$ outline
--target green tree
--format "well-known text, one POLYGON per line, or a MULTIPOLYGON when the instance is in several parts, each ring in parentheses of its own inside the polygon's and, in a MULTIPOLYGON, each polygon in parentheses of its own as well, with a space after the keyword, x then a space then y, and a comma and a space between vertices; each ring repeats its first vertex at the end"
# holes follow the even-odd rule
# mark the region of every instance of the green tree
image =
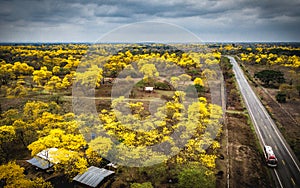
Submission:
POLYGON ((286 94, 281 92, 279 92, 278 94, 277 92, 276 99, 279 103, 285 103, 286 101, 286 94))
POLYGON ((265 70, 255 73, 255 77, 259 79, 266 87, 276 87, 276 85, 280 84, 285 82, 284 74, 280 71, 270 70, 265 70))
POLYGON ((284 83, 279 86, 280 93, 285 93, 287 98, 289 99, 294 95, 292 94, 298 95, 294 93, 296 93, 296 91, 293 87, 293 86, 289 84, 284 83))
POLYGON ((206 169, 198 164, 198 166, 194 165, 191 167, 184 168, 179 174, 178 177, 179 184, 178 182, 178 187, 183 188, 192 188, 190 187, 197 188, 203 188, 203 187, 207 188, 211 188, 215 187, 215 178, 213 173, 208 173, 207 169, 206 169))
POLYGON ((297 84, 296 89, 298 92, 299 97, 300 95, 300 85, 298 85, 297 84))
POLYGON ((142 183, 132 183, 130 186, 130 188, 153 188, 152 184, 150 183, 152 182, 146 182, 142 183))

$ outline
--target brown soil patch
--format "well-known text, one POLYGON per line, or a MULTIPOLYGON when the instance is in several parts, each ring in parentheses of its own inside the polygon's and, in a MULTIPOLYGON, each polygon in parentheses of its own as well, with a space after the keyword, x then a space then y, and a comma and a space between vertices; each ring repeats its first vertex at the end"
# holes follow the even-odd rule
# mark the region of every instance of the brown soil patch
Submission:
POLYGON ((256 141, 256 137, 251 129, 249 124, 247 124, 247 118, 245 115, 233 114, 227 114, 227 122, 229 143, 228 150, 229 148, 230 168, 229 167, 230 175, 230 187, 270 187, 270 184, 268 184, 268 178, 266 168, 263 162, 262 156, 257 148, 256 141))

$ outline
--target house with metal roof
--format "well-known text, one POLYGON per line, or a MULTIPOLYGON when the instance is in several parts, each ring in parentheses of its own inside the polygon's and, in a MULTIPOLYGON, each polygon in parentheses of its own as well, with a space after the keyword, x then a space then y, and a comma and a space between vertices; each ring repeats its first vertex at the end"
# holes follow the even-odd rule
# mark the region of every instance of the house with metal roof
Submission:
POLYGON ((113 171, 102 168, 99 168, 94 166, 90 166, 86 172, 82 174, 79 174, 73 178, 74 186, 76 188, 87 188, 85 187, 92 188, 96 188, 100 186, 111 177, 113 176, 115 172, 113 171))
POLYGON ((54 158, 55 152, 59 149, 55 148, 49 148, 40 152, 35 156, 31 159, 27 160, 26 161, 36 167, 43 170, 46 170, 50 168, 55 164, 57 164, 57 161, 54 160, 55 156, 54 158))
POLYGON ((46 160, 39 157, 33 157, 32 159, 28 160, 26 160, 27 162, 36 167, 43 170, 46 170, 52 167, 53 166, 53 162, 52 164, 51 162, 46 160))

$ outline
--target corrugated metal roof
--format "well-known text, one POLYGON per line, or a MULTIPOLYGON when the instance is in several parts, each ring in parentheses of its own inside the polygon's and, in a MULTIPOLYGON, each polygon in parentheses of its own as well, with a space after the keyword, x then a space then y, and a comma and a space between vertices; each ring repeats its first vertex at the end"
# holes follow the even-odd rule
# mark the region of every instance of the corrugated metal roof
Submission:
POLYGON ((56 153, 54 153, 58 151, 58 149, 56 148, 50 148, 43 150, 37 154, 35 155, 41 158, 49 161, 53 163, 57 164, 58 162, 54 160, 55 156, 56 153))
POLYGON ((46 160, 39 157, 35 157, 29 160, 25 160, 29 163, 41 169, 45 170, 53 166, 54 165, 50 162, 46 160))
POLYGON ((115 173, 116 172, 112 171, 103 168, 99 168, 94 166, 92 166, 88 168, 88 169, 85 173, 81 174, 79 174, 73 178, 73 181, 76 181, 89 186, 92 187, 97 187, 101 182, 105 178, 115 173))

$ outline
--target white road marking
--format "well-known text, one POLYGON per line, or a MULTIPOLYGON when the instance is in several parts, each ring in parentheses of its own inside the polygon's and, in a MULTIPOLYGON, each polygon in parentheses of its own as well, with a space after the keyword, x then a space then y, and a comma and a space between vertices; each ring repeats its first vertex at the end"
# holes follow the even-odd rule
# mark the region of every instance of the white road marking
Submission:
POLYGON ((277 178, 281 188, 283 188, 283 186, 277 172, 275 168, 274 170, 275 174, 277 178))
POLYGON ((291 176, 291 180, 293 184, 293 185, 297 185, 296 184, 293 178, 291 176))

